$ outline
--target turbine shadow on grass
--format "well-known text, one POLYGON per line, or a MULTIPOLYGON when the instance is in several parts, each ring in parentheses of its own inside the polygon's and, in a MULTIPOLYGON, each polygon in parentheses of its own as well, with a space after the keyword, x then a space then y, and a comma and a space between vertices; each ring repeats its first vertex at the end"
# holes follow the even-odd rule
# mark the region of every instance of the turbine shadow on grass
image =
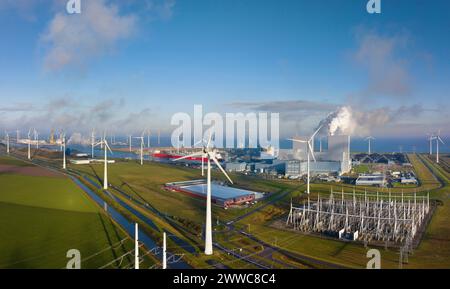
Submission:
MULTIPOLYGON (((110 245, 112 248, 113 244, 109 235, 109 233, 105 225, 104 221, 102 217, 102 215, 99 211, 98 215, 103 228, 109 245, 110 245)), ((112 253, 115 260, 117 257, 117 255, 113 247, 112 249, 112 253)))
POLYGON ((91 169, 93 173, 93 175, 97 180, 101 185, 103 181, 104 180, 100 178, 100 177, 95 170, 92 165, 89 165, 89 166, 91 169))

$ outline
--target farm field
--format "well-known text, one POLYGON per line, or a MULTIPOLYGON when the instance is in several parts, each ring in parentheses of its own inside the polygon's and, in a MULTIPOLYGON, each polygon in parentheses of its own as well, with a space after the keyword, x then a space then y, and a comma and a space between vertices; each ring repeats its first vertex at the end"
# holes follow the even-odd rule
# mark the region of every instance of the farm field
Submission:
MULTIPOLYGON (((0 192, 0 228, 2 235, 0 242, 0 268, 64 268, 68 260, 65 253, 70 249, 76 249, 81 252, 81 268, 97 268, 102 266, 133 248, 133 241, 96 206, 71 180, 63 175, 8 157, 0 157, 0 182, 2 186, 0 192)), ((128 265, 132 260, 132 256, 127 256, 123 261, 121 267, 128 265)), ((109 268, 119 266, 118 262, 114 262, 109 268)))

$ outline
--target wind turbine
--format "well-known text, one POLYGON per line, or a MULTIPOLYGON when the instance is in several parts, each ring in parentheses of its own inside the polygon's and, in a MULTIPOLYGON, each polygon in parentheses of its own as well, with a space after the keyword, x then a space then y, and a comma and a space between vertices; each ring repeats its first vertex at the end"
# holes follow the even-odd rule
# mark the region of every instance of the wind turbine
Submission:
POLYGON ((59 130, 59 134, 60 146, 60 151, 63 151, 63 145, 62 141, 63 143, 63 137, 62 139, 63 134, 63 130, 59 130))
POLYGON ((35 128, 34 130, 34 138, 36 142, 36 149, 39 149, 39 135, 37 130, 35 128))
POLYGON ((368 137, 364 139, 368 141, 368 153, 370 156, 371 152, 371 140, 372 140, 376 139, 372 136, 368 136, 368 137))
POLYGON ((166 253, 167 255, 166 249, 167 245, 166 244, 166 232, 163 232, 163 256, 162 269, 167 269, 167 258, 166 253))
POLYGON ((66 170, 66 140, 65 135, 63 132, 61 143, 62 141, 62 143, 63 151, 62 149, 63 155, 63 169, 66 170))
POLYGON ((94 154, 95 140, 95 129, 93 129, 91 133, 91 156, 92 160, 94 158, 94 154))
POLYGON ((441 138, 440 135, 440 130, 439 130, 437 135, 435 136, 436 144, 436 163, 439 163, 439 142, 442 142, 440 143, 445 144, 441 138))
POLYGON ((216 157, 220 157, 220 155, 216 149, 210 147, 211 143, 211 138, 212 136, 210 132, 208 143, 204 146, 203 146, 202 150, 198 152, 184 156, 180 158, 173 160, 176 161, 193 157, 198 157, 207 158, 207 197, 206 212, 206 216, 205 245, 205 249, 204 253, 207 255, 213 255, 212 236, 212 230, 211 207, 211 159, 226 177, 231 184, 233 184, 233 182, 220 164, 216 157))
MULTIPOLYGON (((106 143, 106 129, 104 129, 103 134, 103 141, 104 139, 106 143)), ((101 147, 102 150, 104 145, 104 144, 102 142, 101 147)))
POLYGON ((149 150, 150 146, 150 140, 151 132, 149 128, 147 131, 147 147, 149 150))
POLYGON ((315 136, 320 130, 322 128, 322 124, 312 135, 308 140, 290 139, 291 141, 301 143, 306 143, 307 152, 307 193, 309 196, 310 192, 310 154, 313 158, 314 162, 316 162, 316 161, 312 144, 315 136))
POLYGON ((433 133, 429 134, 426 134, 430 137, 428 137, 429 143, 429 153, 431 156, 433 152, 432 147, 432 142, 435 138, 436 140, 436 138, 433 133))
POLYGON ((132 150, 132 135, 129 135, 129 152, 133 151, 132 150))
POLYGON ((139 269, 139 233, 138 223, 135 223, 135 237, 134 241, 135 245, 134 254, 135 261, 134 262, 134 269, 139 269))
POLYGON ((28 160, 31 160, 31 128, 28 133, 28 160))
POLYGON ((97 143, 96 146, 99 145, 104 146, 104 181, 103 188, 104 190, 108 189, 108 181, 107 166, 108 162, 107 157, 107 153, 108 149, 112 154, 112 151, 107 142, 106 137, 103 137, 100 142, 97 143))
POLYGON ((143 157, 144 141, 144 131, 140 137, 134 137, 135 139, 139 139, 141 140, 140 147, 140 164, 143 165, 143 157))
POLYGON ((10 152, 10 139, 9 134, 6 130, 5 132, 6 136, 6 142, 7 154, 11 153, 10 152))
MULTIPOLYGON (((201 175, 204 176, 204 159, 206 158, 202 157, 201 158, 201 175)), ((194 143, 194 147, 195 147, 200 144, 202 144, 202 148, 203 147, 205 146, 205 142, 206 141, 202 140, 200 141, 195 144, 194 143)))

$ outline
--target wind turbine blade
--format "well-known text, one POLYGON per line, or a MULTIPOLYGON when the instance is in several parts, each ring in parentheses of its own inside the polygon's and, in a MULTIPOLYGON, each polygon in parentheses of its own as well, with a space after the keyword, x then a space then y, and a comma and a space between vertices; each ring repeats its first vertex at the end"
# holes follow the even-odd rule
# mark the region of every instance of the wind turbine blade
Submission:
POLYGON ((204 140, 203 139, 195 143, 194 144, 193 146, 195 147, 200 144, 204 144, 204 140))
POLYGON ((442 140, 440 136, 438 136, 437 139, 443 144, 445 144, 443 140, 442 140))
POLYGON ((309 152, 310 152, 312 157, 313 157, 314 162, 316 162, 316 157, 315 159, 314 151, 311 145, 311 142, 308 142, 309 152))
POLYGON ((231 184, 233 184, 233 182, 226 172, 220 164, 214 155, 210 155, 211 158, 221 171, 224 174, 231 184))
POLYGON ((313 139, 318 132, 320 131, 323 126, 324 125, 320 125, 319 127, 313 134, 310 138, 311 139, 313 139))
POLYGON ((287 139, 294 142, 303 143, 307 143, 307 141, 305 140, 291 139, 287 139))
POLYGON ((113 153, 113 152, 110 147, 107 141, 106 142, 106 138, 104 142, 106 148, 111 152, 112 155, 113 153))
POLYGON ((212 133, 210 129, 209 134, 209 136, 207 146, 205 147, 209 148, 210 146, 210 145, 212 138, 212 133))
POLYGON ((177 161, 193 157, 203 156, 203 153, 202 152, 199 152, 191 154, 175 159, 171 160, 173 161, 177 161))

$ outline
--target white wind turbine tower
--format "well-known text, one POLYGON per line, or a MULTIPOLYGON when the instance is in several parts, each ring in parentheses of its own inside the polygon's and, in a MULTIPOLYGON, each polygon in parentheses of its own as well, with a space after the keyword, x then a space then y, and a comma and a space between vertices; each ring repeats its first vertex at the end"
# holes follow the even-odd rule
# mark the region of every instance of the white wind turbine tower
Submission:
POLYGON ((147 131, 147 147, 149 150, 150 146, 150 141, 151 131, 149 128, 147 131))
POLYGON ((106 139, 106 137, 104 137, 101 141, 96 144, 96 145, 100 145, 104 147, 104 179, 103 188, 104 190, 108 189, 108 180, 107 167, 108 163, 107 154, 108 149, 112 154, 112 150, 110 148, 106 139))
POLYGON ((63 132, 61 143, 62 141, 62 143, 63 151, 62 149, 63 155, 63 169, 66 170, 66 138, 64 133, 63 132))
POLYGON ((63 131, 61 130, 59 130, 59 135, 60 147, 60 151, 63 151, 63 147, 62 140, 63 131))
POLYGON ((28 160, 31 160, 31 128, 28 133, 28 160))
POLYGON ((436 163, 439 163, 439 142, 442 142, 440 143, 445 144, 441 138, 440 135, 440 130, 439 130, 437 135, 435 136, 436 144, 436 163))
POLYGON ((39 149, 39 137, 38 132, 35 128, 34 130, 34 137, 36 144, 36 149, 39 149))
MULTIPOLYGON (((203 157, 201 157, 201 175, 204 176, 204 162, 205 158, 203 157)), ((202 144, 202 147, 204 147, 204 144, 205 142, 206 141, 202 140, 200 141, 195 144, 194 145, 195 148, 197 145, 202 144)))
POLYGON ((211 143, 211 138, 212 136, 210 132, 208 143, 204 146, 203 146, 202 150, 198 152, 184 156, 175 160, 175 161, 189 158, 194 157, 198 157, 207 158, 207 198, 206 211, 205 234, 205 255, 213 255, 212 234, 211 197, 211 159, 225 176, 232 185, 233 183, 230 178, 218 161, 217 157, 221 157, 217 150, 210 147, 211 143))
POLYGON ((142 137, 133 137, 136 139, 140 139, 141 143, 140 144, 140 164, 143 165, 143 157, 144 141, 144 131, 141 136, 142 137))
POLYGON ((93 129, 91 133, 91 156, 92 160, 94 158, 94 154, 95 140, 95 129, 93 129))
POLYGON ((129 152, 133 151, 132 150, 132 135, 129 135, 129 152))
MULTIPOLYGON (((106 128, 103 132, 103 141, 104 139, 106 143, 106 128)), ((102 142, 101 147, 103 150, 104 145, 102 142)))
POLYGON ((322 127, 321 125, 313 134, 308 140, 290 139, 291 141, 301 143, 306 143, 307 165, 307 193, 309 196, 310 192, 310 154, 313 158, 314 162, 316 162, 315 156, 314 154, 314 150, 312 145, 315 135, 319 132, 322 127))
POLYGON ((135 248, 134 252, 135 262, 135 269, 139 269, 139 239, 138 235, 139 235, 138 223, 135 223, 135 248))
POLYGON ((371 141, 375 139, 373 136, 369 136, 366 138, 364 139, 368 141, 368 153, 370 156, 371 152, 371 141))
POLYGON ((166 241, 166 232, 163 232, 163 256, 162 269, 167 269, 167 258, 166 253, 167 255, 166 248, 167 248, 166 241))
POLYGON ((426 134, 430 137, 428 138, 429 142, 429 153, 431 156, 433 151, 432 148, 432 141, 437 138, 432 134, 426 134))
POLYGON ((5 132, 6 142, 7 154, 11 153, 10 152, 10 139, 9 134, 6 130, 5 132))

